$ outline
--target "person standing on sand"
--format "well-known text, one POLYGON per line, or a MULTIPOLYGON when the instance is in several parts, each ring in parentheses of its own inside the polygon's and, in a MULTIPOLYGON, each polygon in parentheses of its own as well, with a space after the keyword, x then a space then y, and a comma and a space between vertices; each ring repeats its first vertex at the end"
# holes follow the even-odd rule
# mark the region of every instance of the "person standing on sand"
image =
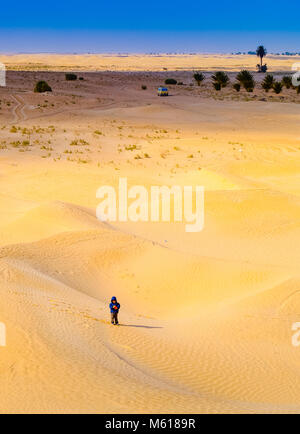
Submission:
POLYGON ((111 323, 115 325, 117 325, 119 324, 118 319, 118 315, 120 307, 120 305, 118 302, 116 297, 112 297, 110 305, 109 305, 111 313, 111 323))

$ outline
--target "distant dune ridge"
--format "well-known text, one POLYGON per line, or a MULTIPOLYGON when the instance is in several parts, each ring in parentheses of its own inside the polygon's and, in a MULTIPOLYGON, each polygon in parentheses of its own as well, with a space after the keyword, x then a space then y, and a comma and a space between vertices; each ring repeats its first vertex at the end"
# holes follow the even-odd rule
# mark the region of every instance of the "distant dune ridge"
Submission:
MULTIPOLYGON (((0 132, 0 322, 6 325, 7 345, 0 348, 0 412, 12 412, 187 413, 287 413, 300 412, 300 349, 292 345, 292 325, 299 320, 300 247, 299 105, 270 98, 266 101, 222 99, 180 86, 171 89, 169 98, 158 98, 155 91, 160 79, 149 74, 146 90, 140 89, 148 75, 113 73, 86 74, 83 81, 67 82, 60 73, 8 72, 8 88, 0 89, 1 109, 0 132), (184 223, 103 223, 96 218, 97 190, 102 184, 117 187, 120 177, 127 177, 129 185, 203 185, 205 189, 205 228, 199 233, 185 233, 184 223), (108 304, 114 294, 121 304, 120 327, 111 326, 108 304), (34 94, 33 87, 37 79, 46 79, 54 90, 51 94, 34 94)), ((30 62, 62 65, 61 56, 36 56, 30 62)), ((105 70, 113 59, 98 56, 105 70)), ((240 58, 224 59, 224 68, 240 58)), ((175 57, 165 61, 170 68, 178 61, 175 57)), ((22 59, 11 56, 11 65, 18 61, 23 69, 22 59)), ((64 65, 73 65, 74 58, 66 58, 64 65)), ((81 67, 94 64, 85 58, 81 67)), ((151 58, 144 69, 153 67, 151 58)))
MULTIPOLYGON (((66 70, 87 71, 161 71, 167 68, 170 70, 201 70, 208 71, 221 69, 229 71, 237 71, 241 69, 245 69, 256 70, 257 59, 255 55, 213 54, 162 54, 158 55, 136 54, 121 55, 111 54, 16 54, 6 55, 0 54, 0 62, 4 63, 9 70, 39 70, 62 71, 66 70)), ((292 63, 299 62, 300 56, 268 55, 266 59, 270 71, 291 71, 292 63)))

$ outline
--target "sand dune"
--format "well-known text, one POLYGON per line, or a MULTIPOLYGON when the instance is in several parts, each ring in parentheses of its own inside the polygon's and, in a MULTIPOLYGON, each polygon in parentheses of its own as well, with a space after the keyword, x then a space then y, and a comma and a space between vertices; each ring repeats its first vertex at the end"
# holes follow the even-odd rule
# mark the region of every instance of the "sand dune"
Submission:
POLYGON ((92 107, 90 97, 97 98, 96 85, 82 91, 81 102, 63 105, 63 97, 68 102, 69 94, 54 94, 60 104, 56 111, 49 104, 39 116, 31 107, 36 96, 27 91, 23 96, 26 118, 15 119, 14 105, 3 117, 11 123, 1 130, 0 166, 1 170, 0 263, 0 319, 7 327, 7 347, 0 347, 0 412, 75 412, 244 413, 300 413, 300 350, 292 345, 292 324, 299 320, 300 248, 299 126, 295 121, 299 109, 294 104, 215 101, 184 94, 160 102, 153 96, 131 91, 125 77, 122 90, 103 87, 104 100, 92 107), (118 186, 119 176, 127 176, 130 184, 157 185, 205 185, 205 229, 198 234, 185 233, 184 223, 102 223, 96 219, 96 191, 100 185, 118 186), (108 306, 111 295, 117 295, 121 304, 120 327, 111 327, 108 306), (112 100, 108 108, 106 97, 109 93, 112 100), (29 136, 30 144, 21 145, 29 136))

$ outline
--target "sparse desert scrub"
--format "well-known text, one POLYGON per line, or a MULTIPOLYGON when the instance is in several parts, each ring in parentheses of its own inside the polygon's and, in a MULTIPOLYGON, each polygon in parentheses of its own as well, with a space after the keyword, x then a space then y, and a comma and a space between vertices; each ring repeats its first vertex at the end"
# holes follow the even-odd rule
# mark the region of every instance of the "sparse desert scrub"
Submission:
POLYGON ((30 142, 28 141, 13 141, 15 142, 11 142, 10 145, 15 148, 24 147, 30 146, 30 142))
POLYGON ((274 76, 270 74, 266 75, 262 83, 262 88, 267 92, 271 89, 272 89, 275 82, 274 76))
POLYGON ((216 91, 220 91, 221 89, 222 88, 220 83, 218 82, 213 82, 213 85, 216 91))
POLYGON ((230 81, 230 80, 228 76, 225 72, 221 71, 217 71, 216 73, 212 75, 212 78, 213 84, 216 90, 220 90, 221 88, 225 88, 230 81))
POLYGON ((274 81, 273 88, 273 89, 276 94, 280 94, 282 90, 283 86, 281 82, 277 81, 275 83, 274 81))
POLYGON ((255 85, 254 77, 253 77, 252 73, 246 70, 242 70, 236 77, 237 81, 244 87, 247 92, 253 92, 255 85))
POLYGON ((137 145, 127 145, 126 147, 125 145, 125 150, 130 151, 136 150, 138 149, 137 145))
POLYGON ((147 86, 146 85, 142 85, 141 88, 143 90, 147 90, 147 86))
POLYGON ((237 92, 240 92, 241 84, 239 83, 235 83, 234 82, 233 87, 237 92))
POLYGON ((85 146, 89 145, 89 143, 82 139, 78 139, 80 140, 73 140, 70 144, 70 146, 85 146))
POLYGON ((285 76, 282 78, 282 82, 283 86, 284 86, 288 89, 291 89, 289 88, 293 87, 292 82, 292 77, 290 76, 285 76))
POLYGON ((53 148, 48 146, 43 145, 43 147, 42 145, 40 149, 43 150, 49 151, 53 151, 53 148))
POLYGON ((46 81, 38 81, 35 86, 34 91, 36 93, 52 92, 52 90, 51 88, 46 81))
POLYGON ((73 73, 66 73, 65 76, 66 81, 76 81, 77 79, 77 75, 73 73))
POLYGON ((204 82, 205 77, 203 73, 199 72, 195 72, 193 75, 194 80, 197 82, 198 86, 200 86, 202 82, 203 80, 204 82))
POLYGON ((172 78, 168 78, 165 80, 165 84, 168 85, 175 85, 177 84, 177 80, 172 78))

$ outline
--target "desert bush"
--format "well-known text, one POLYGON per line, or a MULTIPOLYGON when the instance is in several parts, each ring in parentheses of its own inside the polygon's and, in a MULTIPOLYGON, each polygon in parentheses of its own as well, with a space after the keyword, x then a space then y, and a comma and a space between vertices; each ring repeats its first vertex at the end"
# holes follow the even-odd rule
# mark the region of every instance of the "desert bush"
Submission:
POLYGON ((147 86, 146 85, 142 85, 141 88, 143 90, 147 90, 147 86))
POLYGON ((256 65, 258 72, 265 73, 266 73, 268 69, 267 64, 262 65, 258 64, 256 65))
POLYGON ((216 91, 220 91, 222 87, 221 84, 222 83, 217 82, 213 82, 213 85, 216 91))
POLYGON ((221 87, 222 88, 226 87, 229 82, 230 81, 228 76, 225 72, 221 71, 219 71, 212 75, 212 79, 214 84, 215 89, 218 90, 215 85, 215 83, 219 83, 221 87))
POLYGON ((273 88, 274 92, 277 94, 281 93, 283 86, 281 82, 277 81, 275 83, 274 81, 273 88))
POLYGON ((35 93, 52 92, 52 90, 51 88, 46 81, 38 81, 35 86, 34 91, 35 93))
POLYGON ((282 82, 283 86, 284 86, 288 89, 290 89, 292 86, 292 77, 290 76, 285 76, 282 78, 282 82))
POLYGON ((84 77, 79 77, 79 80, 82 81, 84 80, 84 77))
POLYGON ((250 72, 246 70, 242 70, 236 77, 237 81, 239 81, 241 85, 245 88, 247 92, 253 92, 253 90, 255 86, 255 82, 253 76, 250 72))
POLYGON ((239 92, 241 87, 240 83, 234 83, 233 88, 238 92, 239 92))
POLYGON ((193 77, 197 83, 198 85, 199 87, 201 83, 205 78, 204 74, 201 73, 201 72, 198 72, 194 73, 193 77))
POLYGON ((68 81, 73 81, 77 80, 77 75, 73 73, 66 73, 65 75, 65 79, 68 81))
POLYGON ((271 89, 272 89, 275 82, 274 77, 273 75, 269 74, 268 75, 267 74, 262 82, 262 88, 267 92, 271 89))
POLYGON ((168 78, 165 80, 165 84, 168 85, 175 85, 177 84, 177 80, 176 80, 172 78, 168 78))
POLYGON ((261 68, 261 72, 266 73, 268 69, 267 64, 264 64, 261 68))
POLYGON ((245 90, 248 92, 253 92, 254 88, 254 84, 251 82, 247 83, 245 83, 245 90))

